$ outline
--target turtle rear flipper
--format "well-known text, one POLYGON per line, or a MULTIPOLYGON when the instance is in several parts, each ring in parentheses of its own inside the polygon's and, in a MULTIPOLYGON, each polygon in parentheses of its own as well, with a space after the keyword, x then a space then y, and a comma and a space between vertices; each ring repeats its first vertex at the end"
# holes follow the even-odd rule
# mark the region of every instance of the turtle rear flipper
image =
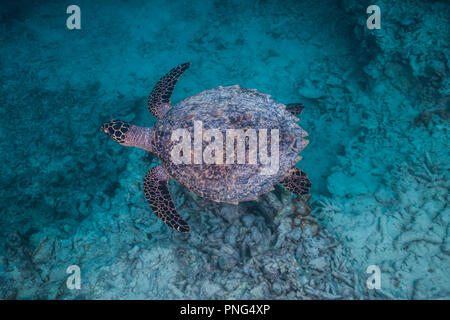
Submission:
POLYGON ((286 106, 286 110, 290 112, 295 116, 300 115, 304 108, 304 105, 300 103, 294 103, 290 104, 287 104, 286 106))
POLYGON ((149 170, 144 180, 144 193, 146 198, 155 214, 167 225, 176 230, 183 233, 191 231, 188 225, 178 213, 176 209, 168 188, 168 175, 165 168, 161 165, 159 165, 149 170))
POLYGON ((294 167, 290 170, 289 170, 285 177, 281 180, 281 184, 288 190, 298 195, 298 196, 309 193, 310 191, 311 184, 308 178, 304 172, 296 167, 294 167))
POLYGON ((190 67, 190 62, 179 65, 171 70, 157 82, 150 95, 148 101, 148 106, 150 111, 152 115, 158 118, 162 118, 167 111, 169 110, 170 106, 170 98, 177 82, 180 76, 190 67))

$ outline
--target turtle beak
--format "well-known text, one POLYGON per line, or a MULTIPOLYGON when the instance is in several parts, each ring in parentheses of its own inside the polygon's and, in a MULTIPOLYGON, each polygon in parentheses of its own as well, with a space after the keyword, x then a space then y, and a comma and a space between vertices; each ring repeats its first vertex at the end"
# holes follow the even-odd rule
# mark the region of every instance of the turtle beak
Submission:
POLYGON ((106 124, 104 124, 100 127, 99 131, 102 132, 107 133, 108 130, 107 129, 106 124))

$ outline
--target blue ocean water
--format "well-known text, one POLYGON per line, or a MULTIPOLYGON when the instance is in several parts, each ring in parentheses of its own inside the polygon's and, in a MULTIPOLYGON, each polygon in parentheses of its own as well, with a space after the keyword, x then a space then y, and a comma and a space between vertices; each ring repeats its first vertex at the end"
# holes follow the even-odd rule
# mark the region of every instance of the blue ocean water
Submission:
POLYGON ((58 1, 3 1, 0 7, 0 101, 1 163, 0 184, 0 298, 5 299, 264 299, 450 299, 449 122, 449 61, 450 7, 446 1, 376 1, 381 10, 381 29, 370 30, 366 27, 367 5, 355 0, 329 1, 129 1, 76 1, 81 10, 81 30, 67 30, 67 3, 58 1), (297 199, 280 187, 256 201, 235 206, 215 203, 197 197, 173 181, 169 184, 178 209, 194 230, 187 237, 168 229, 151 211, 143 196, 143 176, 158 160, 142 150, 121 147, 98 130, 102 123, 116 117, 141 126, 152 126, 157 120, 147 112, 147 97, 158 79, 173 67, 189 60, 193 64, 180 80, 171 99, 174 103, 206 89, 237 84, 269 94, 278 102, 305 104, 299 123, 309 134, 309 143, 298 166, 307 173, 312 183, 311 198, 297 199), (81 289, 69 289, 67 267, 77 264, 81 272, 81 289), (371 289, 367 284, 369 266, 379 266, 382 287, 371 289))

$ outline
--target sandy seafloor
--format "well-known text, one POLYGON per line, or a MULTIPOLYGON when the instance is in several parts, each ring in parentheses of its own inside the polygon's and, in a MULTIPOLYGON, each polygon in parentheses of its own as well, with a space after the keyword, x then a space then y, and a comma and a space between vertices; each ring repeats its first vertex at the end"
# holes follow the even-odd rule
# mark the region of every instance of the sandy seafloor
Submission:
POLYGON ((0 299, 423 299, 450 299, 449 122, 449 61, 450 7, 447 1, 375 1, 381 9, 381 30, 366 29, 366 5, 358 1, 129 1, 77 1, 82 13, 82 30, 68 31, 65 26, 67 3, 55 1, 2 1, 0 8, 0 203, 0 299), (298 165, 309 175, 313 185, 311 196, 297 199, 281 187, 255 201, 237 206, 219 204, 198 198, 173 181, 169 184, 178 209, 192 227, 191 235, 181 235, 167 228, 151 211, 142 194, 143 178, 148 169, 159 161, 142 150, 121 147, 98 130, 102 123, 114 117, 149 127, 157 120, 149 114, 145 102, 156 81, 173 67, 189 60, 193 65, 180 80, 172 98, 173 103, 212 87, 237 84, 263 92, 284 103, 301 102, 306 106, 299 123, 309 134, 309 142, 298 165), (66 286, 66 267, 75 264, 81 267, 81 290, 69 290, 66 286), (381 270, 381 290, 367 289, 367 266, 378 265, 381 270))

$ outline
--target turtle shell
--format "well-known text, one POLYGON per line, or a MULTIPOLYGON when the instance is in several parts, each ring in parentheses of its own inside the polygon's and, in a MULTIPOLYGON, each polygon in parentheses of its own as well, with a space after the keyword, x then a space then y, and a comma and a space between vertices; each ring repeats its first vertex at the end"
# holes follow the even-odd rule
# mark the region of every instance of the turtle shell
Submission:
MULTIPOLYGON (((300 159, 298 154, 306 145, 309 141, 303 139, 307 134, 296 122, 297 118, 286 110, 284 105, 273 100, 269 95, 261 93, 253 89, 247 89, 236 86, 213 88, 185 99, 173 106, 154 126, 154 148, 156 153, 162 161, 171 177, 199 196, 207 198, 215 201, 233 203, 244 201, 254 200, 260 195, 271 190, 300 159), (248 140, 246 140, 246 149, 245 164, 236 163, 236 152, 233 164, 226 164, 226 131, 230 129, 255 129, 256 133, 263 129, 267 129, 267 143, 266 152, 270 153, 273 129, 279 129, 279 165, 275 171, 270 174, 262 174, 262 170, 268 166, 261 164, 259 154, 256 164, 250 164, 248 160, 248 140), (191 147, 191 163, 174 164, 171 157, 174 146, 180 142, 172 139, 172 132, 177 129, 186 129, 190 134, 192 142, 194 138, 194 121, 202 121, 203 133, 208 129, 219 129, 223 134, 223 146, 224 164, 194 164, 194 147, 191 147)), ((202 141, 203 151, 209 143, 202 141)))

